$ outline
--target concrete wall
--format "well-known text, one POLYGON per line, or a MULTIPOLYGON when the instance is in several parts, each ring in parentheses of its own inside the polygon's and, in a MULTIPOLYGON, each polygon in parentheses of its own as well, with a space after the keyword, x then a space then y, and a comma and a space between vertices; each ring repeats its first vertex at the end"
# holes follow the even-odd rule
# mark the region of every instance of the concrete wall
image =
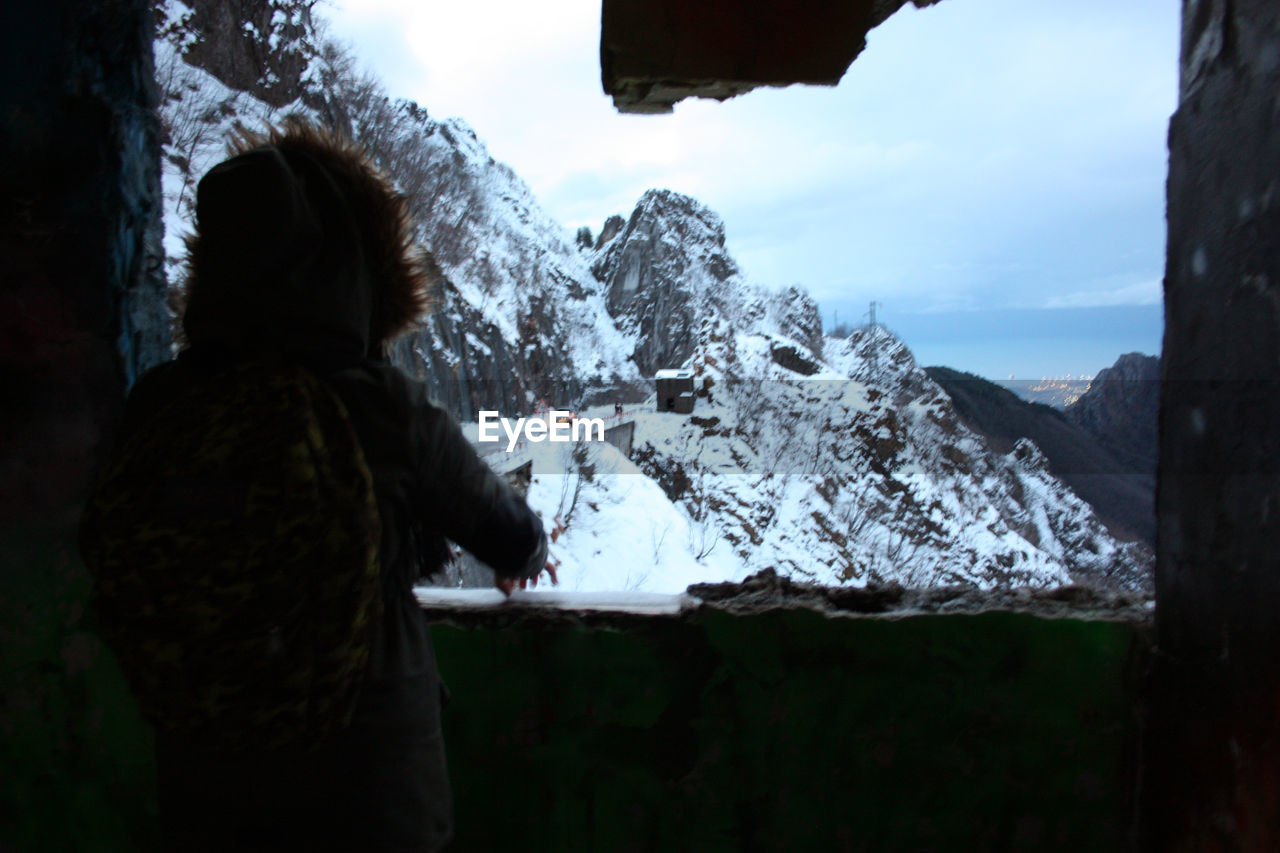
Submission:
MULTIPOLYGON (((614 106, 622 112, 670 112, 677 101, 692 96, 724 100, 762 85, 780 86, 798 82, 835 85, 866 44, 866 34, 905 4, 905 0, 847 0, 838 4, 819 0, 792 0, 786 4, 762 0, 704 0, 694 4, 679 0, 608 0, 602 4, 601 73, 603 90, 614 98, 614 106)), ((916 6, 926 6, 938 0, 912 0, 916 6)))
POLYGON ((747 616, 707 610, 687 618, 637 618, 585 625, 562 616, 497 614, 466 626, 440 626, 433 631, 441 668, 454 697, 445 714, 446 741, 457 798, 457 851, 514 849, 558 851, 697 850, 1120 850, 1134 839, 1139 708, 1136 677, 1146 641, 1143 629, 1130 624, 995 613, 891 619, 830 617, 810 610, 772 610, 747 616))
POLYGON ((0 302, 0 850, 105 850, 154 845, 154 797, 149 734, 140 722, 117 672, 81 619, 89 581, 75 554, 74 530, 83 493, 115 425, 128 381, 166 352, 159 259, 159 165, 150 41, 150 4, 144 0, 109 0, 93 3, 52 0, 39 3, 5 3, 0 14, 0 302))
POLYGON ((632 451, 635 428, 635 421, 629 421, 606 429, 604 433, 605 440, 616 448, 629 459, 632 451))
POLYGON ((1157 615, 1161 655, 1155 681, 1148 779, 1151 844, 1156 849, 1219 850, 1280 850, 1280 679, 1280 472, 1280 126, 1280 5, 1270 0, 1190 0, 1184 3, 1180 104, 1171 124, 1162 412, 1158 505, 1157 615))
MULTIPOLYGON (((1159 652, 1141 698, 1129 673, 1142 632, 1126 625, 1007 614, 847 620, 799 610, 736 615, 711 611, 685 620, 619 620, 606 625, 498 614, 487 627, 440 627, 439 658, 457 697, 447 714, 463 850, 515 844, 550 849, 868 849, 937 847, 1111 849, 1125 845, 1133 824, 1135 721, 1143 713, 1145 844, 1152 849, 1275 851, 1280 803, 1280 682, 1280 568, 1277 564, 1280 424, 1280 135, 1280 7, 1268 0, 1189 0, 1185 3, 1181 103, 1170 132, 1169 228, 1157 583, 1159 652)), ((88 583, 72 542, 79 503, 134 375, 165 354, 158 258, 158 155, 146 1, 5 3, 0 19, 0 241, 0 768, 0 850, 153 849, 156 843, 150 741, 114 667, 82 619, 88 583)))

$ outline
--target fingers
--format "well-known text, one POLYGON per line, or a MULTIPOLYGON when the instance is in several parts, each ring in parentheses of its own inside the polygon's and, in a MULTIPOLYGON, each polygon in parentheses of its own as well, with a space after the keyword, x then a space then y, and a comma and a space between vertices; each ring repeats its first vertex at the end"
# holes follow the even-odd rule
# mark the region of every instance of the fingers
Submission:
MULTIPOLYGON (((511 578, 500 578, 495 580, 495 586, 506 595, 509 596, 517 589, 527 589, 531 584, 530 579, 524 578, 519 579, 511 578)), ((531 585, 536 586, 536 579, 534 579, 531 585)))
MULTIPOLYGON (((509 597, 517 588, 524 590, 537 587, 540 574, 532 578, 522 578, 518 579, 506 578, 495 579, 495 586, 509 597)), ((558 562, 548 559, 543 568, 550 578, 553 585, 558 585, 558 562)))
MULTIPOLYGON (((548 559, 543 568, 550 578, 553 585, 558 585, 558 563, 551 559, 548 559)), ((526 579, 521 579, 520 584, 521 588, 536 588, 541 576, 541 572, 539 575, 526 579)))

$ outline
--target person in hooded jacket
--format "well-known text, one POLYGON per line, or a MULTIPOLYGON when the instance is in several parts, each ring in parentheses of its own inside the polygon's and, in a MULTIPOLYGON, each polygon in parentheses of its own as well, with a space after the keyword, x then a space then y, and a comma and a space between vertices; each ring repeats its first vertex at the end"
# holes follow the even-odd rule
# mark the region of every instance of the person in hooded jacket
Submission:
POLYGON ((387 344, 427 309, 424 290, 434 262, 414 251, 406 203, 354 144, 299 120, 263 134, 238 133, 227 160, 211 170, 198 185, 196 233, 188 240, 189 264, 181 355, 141 376, 127 400, 120 441, 184 388, 229 365, 265 354, 281 355, 306 366, 325 380, 345 405, 371 471, 381 524, 383 616, 374 636, 366 675, 351 725, 325 744, 249 754, 227 753, 173 734, 157 734, 161 834, 167 850, 294 850, 425 851, 439 849, 452 836, 451 801, 440 726, 441 686, 425 618, 411 591, 415 581, 443 566, 451 539, 493 568, 504 593, 535 582, 544 569, 555 579, 541 522, 522 499, 483 463, 448 414, 428 401, 427 389, 385 361, 387 344))

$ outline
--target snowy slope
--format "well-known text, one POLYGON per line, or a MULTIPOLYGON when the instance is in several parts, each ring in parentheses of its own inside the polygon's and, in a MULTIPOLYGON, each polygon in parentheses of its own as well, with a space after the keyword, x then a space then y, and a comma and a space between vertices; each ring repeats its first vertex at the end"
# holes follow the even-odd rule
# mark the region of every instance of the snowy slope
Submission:
POLYGON ((774 363, 769 352, 783 340, 766 334, 743 334, 707 344, 694 357, 694 363, 746 363, 751 379, 737 379, 704 367, 703 386, 693 417, 652 411, 652 400, 636 414, 634 464, 607 446, 592 445, 591 472, 568 515, 574 485, 583 475, 573 466, 567 445, 540 445, 529 500, 550 526, 569 519, 551 550, 570 590, 636 590, 676 593, 695 581, 739 580, 765 567, 798 579, 849 585, 895 581, 911 586, 1046 587, 1075 582, 1112 589, 1143 589, 1151 554, 1142 545, 1116 543, 1086 505, 1051 475, 1034 444, 1022 441, 1010 455, 995 455, 959 422, 948 398, 916 365, 900 342, 879 328, 860 330, 851 340, 827 340, 832 359, 814 376, 800 376, 774 363))
POLYGON ((694 361, 746 364, 750 380, 712 379, 691 418, 657 414, 641 416, 637 424, 636 457, 643 470, 660 479, 689 515, 706 518, 742 562, 744 575, 769 566, 796 577, 836 584, 894 580, 910 585, 971 584, 983 587, 1018 585, 1047 586, 1073 581, 1125 587, 1141 576, 1145 555, 1139 546, 1116 544, 1086 506, 1050 474, 1030 442, 1006 456, 991 455, 982 441, 959 424, 948 398, 914 364, 907 349, 881 329, 867 329, 850 341, 827 341, 834 362, 810 378, 797 375, 768 360, 768 335, 739 335, 702 348, 694 361), (873 374, 867 349, 877 341, 879 368, 873 374))
MULTIPOLYGON (((603 445, 575 459, 565 445, 538 445, 529 501, 557 534, 552 550, 567 589, 675 592, 694 582, 739 579, 767 566, 800 579, 854 585, 895 580, 911 585, 1046 586, 1074 582, 1135 589, 1149 583, 1150 551, 1111 540, 1087 506, 1051 475, 1033 444, 999 456, 960 423, 946 395, 917 366, 906 347, 881 328, 867 328, 844 340, 823 337, 816 304, 800 288, 776 292, 750 280, 727 253, 721 218, 694 199, 664 190, 646 192, 629 218, 612 220, 595 245, 582 248, 541 209, 524 181, 494 159, 464 121, 434 119, 423 108, 365 89, 365 112, 345 120, 353 132, 378 138, 374 154, 411 199, 421 242, 434 253, 445 275, 437 311, 397 345, 393 357, 466 422, 487 407, 513 417, 530 412, 539 399, 570 409, 624 398, 637 413, 632 460, 603 445), (697 374, 697 408, 692 417, 655 412, 648 378, 659 368, 684 366, 697 374)), ((168 27, 156 46, 169 136, 165 144, 166 249, 178 259, 196 179, 223 156, 223 139, 237 121, 254 127, 290 112, 332 116, 349 106, 339 97, 352 83, 331 67, 302 78, 328 80, 282 108, 271 107, 182 62, 182 27, 168 27)), ((182 4, 169 2, 168 15, 182 17, 182 4)))
POLYGON ((225 157, 228 137, 236 123, 258 128, 298 107, 274 108, 244 92, 231 89, 207 72, 183 61, 183 52, 194 36, 181 25, 191 14, 190 8, 175 0, 170 0, 161 6, 160 36, 154 42, 156 73, 161 99, 160 108, 164 126, 162 165, 164 244, 167 274, 171 282, 181 281, 181 263, 185 254, 184 237, 190 233, 195 211, 195 193, 199 178, 225 157))
POLYGON ((540 398, 582 398, 590 388, 636 385, 642 377, 629 359, 635 342, 608 319, 599 285, 567 231, 543 211, 524 182, 509 167, 496 161, 462 119, 436 120, 415 103, 393 99, 333 66, 302 74, 303 87, 293 101, 277 108, 225 85, 207 71, 187 64, 183 55, 196 37, 184 25, 192 11, 178 0, 168 0, 155 46, 165 132, 162 181, 165 201, 165 249, 170 280, 181 286, 184 235, 190 231, 197 180, 226 155, 226 140, 237 124, 256 130, 295 113, 318 121, 340 115, 346 131, 378 142, 370 145, 375 159, 410 198, 421 244, 432 252, 446 277, 435 314, 392 357, 428 383, 459 417, 474 417, 478 408, 526 411, 540 398), (500 388, 478 388, 498 381, 500 388))
MULTIPOLYGON (((561 586, 571 591, 619 591, 679 592, 699 580, 734 580, 742 575, 742 564, 726 549, 699 557, 703 528, 679 505, 670 501, 659 485, 607 443, 594 445, 588 464, 595 467, 590 480, 584 482, 568 524, 551 547, 551 556, 560 563, 561 586)), ((536 473, 527 496, 531 506, 546 518, 564 517, 560 510, 572 492, 578 473, 536 473)))
POLYGON ((554 352, 553 370, 569 372, 582 383, 597 385, 640 380, 640 374, 628 359, 634 346, 632 338, 609 321, 600 287, 566 230, 542 210, 526 184, 509 167, 494 160, 469 126, 455 118, 439 121, 422 116, 412 136, 425 168, 412 198, 423 244, 430 248, 456 290, 458 300, 479 311, 484 321, 494 325, 506 341, 554 352))

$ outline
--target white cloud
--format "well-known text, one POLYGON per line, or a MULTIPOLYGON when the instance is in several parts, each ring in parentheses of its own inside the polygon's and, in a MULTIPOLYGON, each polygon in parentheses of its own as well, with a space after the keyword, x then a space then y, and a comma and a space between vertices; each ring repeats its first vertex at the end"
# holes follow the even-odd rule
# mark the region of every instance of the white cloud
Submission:
POLYGON ((438 117, 461 115, 566 227, 597 226, 610 213, 626 215, 645 188, 664 187, 694 195, 722 215, 732 250, 752 277, 767 284, 801 283, 823 299, 906 298, 919 305, 1146 305, 1161 300, 1166 127, 1177 96, 1178 3, 1100 0, 959 0, 919 9, 908 6, 868 36, 868 46, 837 87, 760 90, 724 103, 683 101, 672 116, 640 117, 617 115, 599 83, 599 0, 511 0, 471 4, 434 0, 340 0, 327 10, 336 36, 355 40, 359 56, 386 80, 393 94, 413 98, 438 117))
POLYGON ((1160 304, 1163 299, 1163 288, 1161 280, 1146 280, 1122 285, 1093 289, 1078 290, 1049 298, 1044 307, 1053 309, 1060 308, 1111 307, 1122 306, 1139 306, 1160 304))

